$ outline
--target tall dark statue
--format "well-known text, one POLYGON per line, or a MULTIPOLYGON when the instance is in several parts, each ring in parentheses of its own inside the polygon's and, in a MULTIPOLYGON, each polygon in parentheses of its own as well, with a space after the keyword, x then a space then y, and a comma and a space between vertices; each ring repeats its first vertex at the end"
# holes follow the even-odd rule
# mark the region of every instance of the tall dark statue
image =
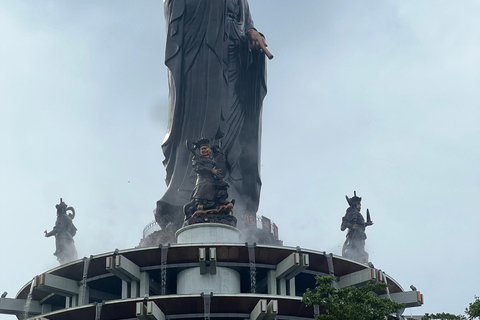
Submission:
POLYGON ((365 241, 367 237, 365 231, 366 227, 374 224, 370 219, 370 215, 367 208, 367 222, 360 212, 361 210, 361 197, 357 197, 355 190, 353 198, 346 197, 349 206, 346 211, 346 213, 342 220, 341 229, 343 231, 348 228, 348 231, 346 236, 346 240, 343 246, 342 253, 343 257, 363 263, 368 263, 369 256, 365 249, 365 241))
POLYGON ((77 259, 78 256, 73 238, 76 234, 77 230, 72 221, 75 216, 75 211, 73 207, 68 207, 60 197, 60 203, 56 205, 57 213, 57 219, 51 232, 44 231, 46 237, 55 236, 56 242, 56 250, 54 254, 61 265, 77 259), (67 214, 67 211, 71 211, 72 212, 67 214))
POLYGON ((238 201, 235 206, 237 213, 257 213, 261 185, 260 174, 260 146, 262 102, 266 93, 265 54, 270 58, 274 57, 267 51, 265 39, 254 27, 247 0, 164 0, 164 8, 167 30, 165 63, 168 69, 169 91, 169 121, 166 135, 162 147, 165 159, 167 191, 157 203, 155 218, 163 230, 168 223, 179 226, 183 221, 182 206, 190 200, 196 179, 196 174, 191 165, 191 155, 185 144, 186 140, 201 137, 208 139, 214 144, 220 144, 226 155, 226 166, 225 179, 230 186, 229 194, 238 201))

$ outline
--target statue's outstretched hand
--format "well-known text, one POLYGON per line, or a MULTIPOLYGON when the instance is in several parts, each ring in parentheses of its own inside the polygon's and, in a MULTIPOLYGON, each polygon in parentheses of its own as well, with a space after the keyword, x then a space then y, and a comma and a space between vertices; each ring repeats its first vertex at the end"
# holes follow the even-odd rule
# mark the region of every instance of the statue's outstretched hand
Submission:
POLYGON ((366 226, 370 226, 373 225, 373 221, 369 221, 365 223, 366 226))
POLYGON ((47 231, 45 229, 44 232, 45 237, 49 237, 47 235, 47 231))
POLYGON ((254 50, 258 50, 265 53, 267 57, 271 60, 274 56, 271 54, 267 48, 267 44, 264 37, 257 31, 254 29, 250 29, 247 33, 249 45, 249 49, 250 51, 254 50))

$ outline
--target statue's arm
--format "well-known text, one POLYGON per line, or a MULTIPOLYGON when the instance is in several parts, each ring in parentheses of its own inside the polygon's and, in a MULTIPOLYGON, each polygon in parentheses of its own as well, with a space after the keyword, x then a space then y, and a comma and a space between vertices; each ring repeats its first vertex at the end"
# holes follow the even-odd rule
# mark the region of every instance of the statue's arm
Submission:
POLYGON ((349 220, 345 217, 342 219, 344 219, 346 228, 351 229, 353 229, 353 227, 355 224, 351 222, 353 221, 349 220))
POLYGON ((254 27, 254 23, 251 16, 249 8, 249 5, 247 0, 244 0, 244 9, 243 7, 244 13, 244 18, 245 24, 244 29, 247 34, 248 32, 248 31, 252 29, 256 30, 254 27))
POLYGON ((248 2, 249 1, 245 0, 244 4, 245 24, 245 31, 248 39, 249 49, 250 51, 255 50, 259 50, 260 52, 264 52, 267 57, 271 60, 274 56, 271 54, 267 48, 267 44, 264 36, 255 29, 253 21, 250 12, 248 2))
POLYGON ((56 235, 64 230, 65 230, 66 226, 65 222, 63 218, 66 217, 64 218, 71 219, 65 214, 63 215, 57 216, 57 219, 53 228, 52 231, 48 232, 44 231, 45 235, 45 237, 49 237, 55 235, 56 235))
POLYGON ((355 229, 354 226, 355 224, 356 226, 356 217, 353 211, 349 208, 343 218, 344 219, 346 228, 351 229, 355 229))
POLYGON ((201 161, 196 164, 195 169, 197 173, 204 174, 213 173, 211 166, 204 165, 201 161))
POLYGON ((55 225, 52 230, 49 232, 45 231, 47 230, 44 231, 45 237, 50 237, 57 234, 58 232, 57 228, 56 227, 55 225))
POLYGON ((183 14, 185 6, 185 0, 164 0, 164 13, 167 24, 174 20, 178 19, 183 14))
POLYGON ((174 58, 180 50, 183 40, 183 31, 182 20, 185 9, 185 0, 164 0, 164 11, 166 26, 167 36, 165 57, 165 61, 168 66, 167 62, 174 58))

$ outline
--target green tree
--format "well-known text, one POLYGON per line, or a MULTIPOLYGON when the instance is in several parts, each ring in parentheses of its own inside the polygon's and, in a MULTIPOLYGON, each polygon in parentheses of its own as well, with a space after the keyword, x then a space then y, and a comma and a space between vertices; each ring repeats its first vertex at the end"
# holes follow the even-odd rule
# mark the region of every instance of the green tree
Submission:
POLYGON ((474 319, 475 318, 480 318, 480 300, 478 296, 475 296, 475 301, 471 303, 470 303, 468 308, 466 308, 465 312, 468 316, 470 320, 474 319))
POLYGON ((445 320, 466 320, 466 317, 462 315, 455 315, 448 313, 442 313, 430 314, 426 313, 422 318, 422 320, 438 319, 445 320))
POLYGON ((316 276, 316 287, 313 292, 309 288, 304 294, 302 300, 305 305, 310 306, 316 305, 320 306, 322 314, 314 317, 319 320, 383 320, 390 315, 395 313, 405 305, 399 304, 389 299, 379 297, 373 292, 384 292, 388 284, 378 282, 370 283, 360 287, 349 287, 341 289, 336 289, 332 287, 332 283, 336 280, 330 276, 324 276, 322 277, 316 276))
MULTIPOLYGON (((440 319, 443 320, 467 320, 467 317, 463 315, 455 315, 448 313, 442 313, 430 314, 426 313, 422 318, 422 320, 440 319)), ((480 301, 479 297, 475 296, 475 301, 469 304, 468 308, 465 309, 465 312, 468 316, 468 320, 472 320, 476 318, 480 318, 480 301)))

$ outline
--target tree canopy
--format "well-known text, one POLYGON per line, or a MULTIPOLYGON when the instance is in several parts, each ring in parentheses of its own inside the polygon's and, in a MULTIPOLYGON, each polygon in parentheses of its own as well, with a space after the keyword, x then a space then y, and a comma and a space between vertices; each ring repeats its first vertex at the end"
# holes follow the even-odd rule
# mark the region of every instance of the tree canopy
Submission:
POLYGON ((456 315, 448 313, 442 313, 430 314, 426 313, 422 318, 422 320, 429 320, 433 319, 446 320, 467 320, 467 318, 465 316, 461 315, 456 315))
POLYGON ((474 302, 469 303, 469 305, 465 310, 466 315, 467 313, 468 319, 466 316, 462 315, 455 315, 448 313, 442 313, 430 314, 426 313, 422 318, 422 320, 440 319, 441 320, 468 320, 466 319, 472 320, 476 318, 480 318, 480 301, 479 297, 475 296, 475 298, 474 302))
POLYGON ((475 296, 475 298, 474 302, 470 303, 468 308, 466 308, 465 312, 468 316, 470 320, 472 319, 479 318, 480 318, 480 300, 478 296, 475 296))
POLYGON ((316 287, 313 292, 309 289, 304 293, 302 301, 305 305, 310 306, 318 305, 321 311, 320 315, 314 317, 319 320, 383 320, 387 317, 395 313, 404 306, 390 299, 378 297, 375 293, 385 291, 387 284, 377 282, 373 283, 369 283, 359 287, 349 287, 341 289, 336 289, 331 286, 335 279, 333 276, 316 276, 316 287))

